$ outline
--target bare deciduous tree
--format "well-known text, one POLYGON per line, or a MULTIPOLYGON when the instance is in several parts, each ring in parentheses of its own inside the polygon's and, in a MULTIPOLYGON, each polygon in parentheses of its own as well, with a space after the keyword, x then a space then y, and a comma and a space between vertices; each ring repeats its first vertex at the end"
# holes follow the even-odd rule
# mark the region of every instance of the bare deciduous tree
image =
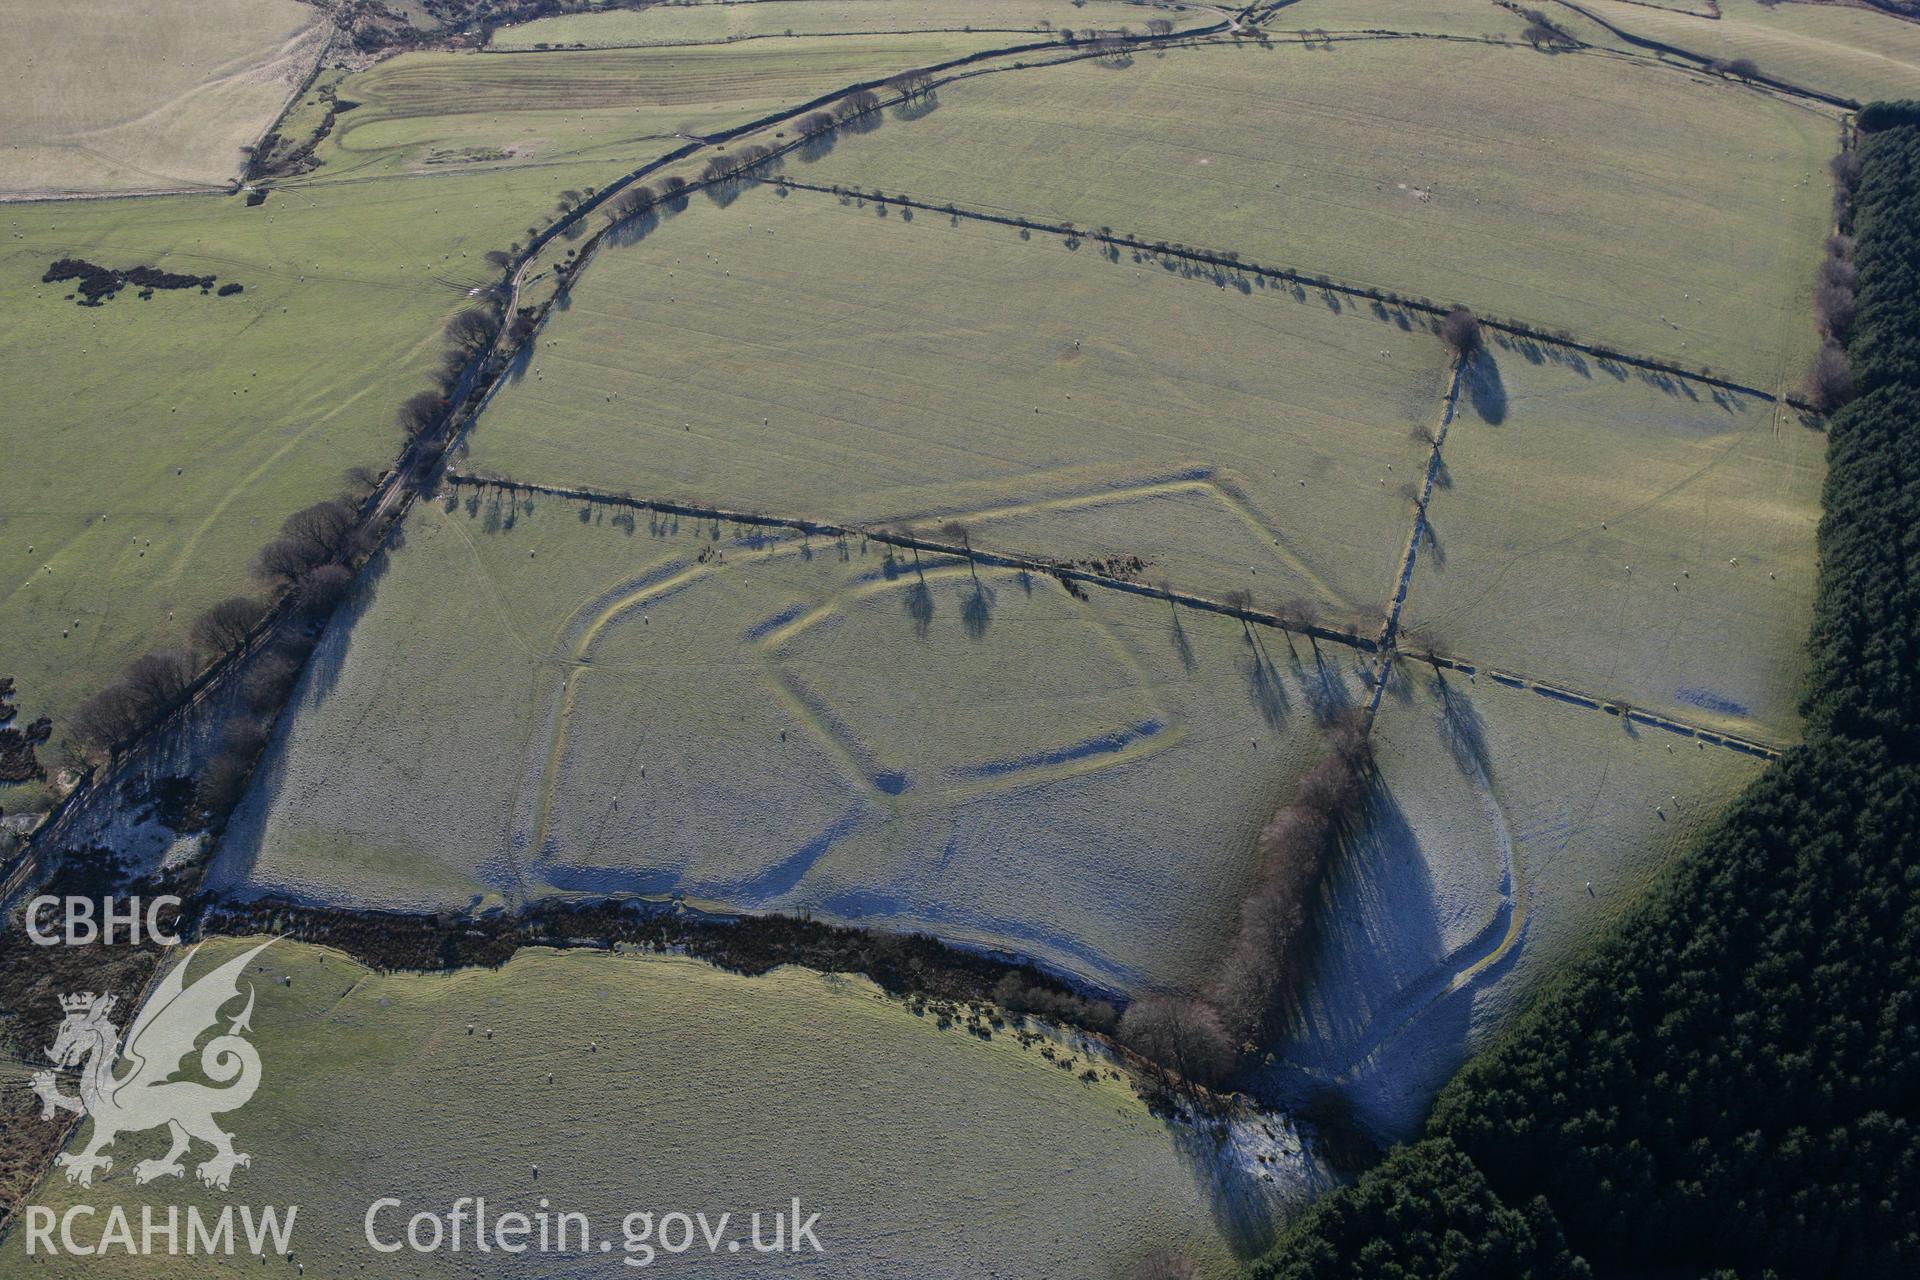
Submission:
POLYGON ((409 439, 416 438, 431 428, 438 420, 445 404, 441 396, 432 392, 419 392, 407 399, 396 412, 396 423, 409 439))
POLYGON ((130 737, 142 726, 142 709, 129 687, 117 681, 83 701, 69 716, 69 728, 78 740, 90 747, 103 752, 130 737))
POLYGON ((273 652, 254 660, 244 676, 242 691, 249 709, 259 714, 266 714, 279 706, 290 691, 301 666, 291 655, 281 652, 273 652))
POLYGON ((845 121, 867 115, 880 107, 880 97, 873 90, 862 89, 848 95, 836 105, 835 114, 838 120, 845 121))
POLYGON ((201 771, 194 784, 194 799, 199 808, 208 815, 223 817, 240 801, 252 763, 234 753, 223 751, 214 756, 201 771))
POLYGON ((329 616, 345 598, 352 587, 353 575, 345 566, 337 564, 323 564, 306 573, 295 586, 295 605, 310 622, 319 622, 329 616))
POLYGON ((312 553, 312 563, 319 564, 338 555, 346 547, 348 536, 355 524, 355 511, 337 498, 313 504, 290 515, 283 521, 281 532, 285 537, 301 541, 312 553))
POLYGON ((1857 270, 1850 261, 1843 257, 1830 255, 1823 259, 1817 273, 1817 281, 1822 284, 1831 284, 1843 286, 1849 289, 1856 287, 1858 278, 1857 270))
POLYGON ((1439 325, 1439 334, 1445 344, 1459 357, 1464 359, 1477 351, 1481 343, 1481 331, 1479 322, 1472 312, 1464 306, 1456 305, 1446 313, 1439 325))
POLYGON ((1837 343, 1830 339, 1824 343, 1814 359, 1807 378, 1806 394, 1815 407, 1824 412, 1831 412, 1851 400, 1854 393, 1854 384, 1851 370, 1844 353, 1837 343))
POLYGON ((908 101, 915 101, 924 96, 932 87, 932 78, 928 73, 921 71, 907 71, 895 75, 886 82, 889 89, 900 94, 908 101))
POLYGON ((450 320, 445 329, 446 338, 466 357, 481 350, 491 344, 499 329, 499 319, 492 309, 481 305, 465 309, 450 320))
POLYGON ((210 654, 226 653, 244 642, 265 611, 261 602, 250 597, 236 596, 212 605, 196 619, 191 630, 192 642, 201 651, 210 654))
POLYGON ((344 476, 346 487, 344 499, 357 504, 362 502, 378 488, 383 475, 368 466, 356 466, 349 469, 344 476))
POLYGON ((274 586, 289 586, 318 564, 325 557, 319 557, 311 545, 297 538, 281 536, 267 543, 256 555, 253 568, 255 576, 274 586))
POLYGON ((1119 1038, 1133 1050, 1192 1084, 1211 1086, 1224 1080, 1234 1067, 1237 1056, 1233 1042, 1222 1025, 1218 1012, 1199 1000, 1146 997, 1134 1002, 1120 1019, 1119 1038))
POLYGON ((238 802, 254 763, 266 745, 268 736, 265 726, 252 717, 234 717, 222 726, 223 749, 210 760, 197 779, 195 787, 195 800, 211 825, 219 826, 238 802))
POLYGON ((1850 330, 1857 312, 1857 300, 1854 291, 1849 287, 1823 282, 1816 286, 1815 298, 1817 323, 1823 335, 1835 340, 1843 340, 1850 330))
POLYGON ((612 221, 621 221, 638 216, 652 210, 657 200, 654 190, 646 184, 639 184, 622 193, 612 204, 610 212, 612 221))

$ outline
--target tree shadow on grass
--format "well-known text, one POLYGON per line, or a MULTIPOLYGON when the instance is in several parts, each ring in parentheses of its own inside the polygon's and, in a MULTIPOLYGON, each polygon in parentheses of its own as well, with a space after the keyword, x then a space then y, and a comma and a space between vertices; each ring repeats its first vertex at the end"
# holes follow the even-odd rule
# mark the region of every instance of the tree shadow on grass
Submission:
POLYGON ((1462 773, 1470 777, 1491 778, 1492 768, 1483 719, 1464 691, 1457 688, 1444 672, 1436 671, 1435 676, 1441 700, 1440 727, 1443 742, 1462 773))
POLYGON ((1229 1158, 1213 1123, 1202 1120, 1183 1122, 1169 1120, 1166 1127, 1172 1144, 1188 1162, 1207 1203, 1214 1226, 1240 1257, 1255 1257, 1272 1246, 1278 1226, 1281 1198, 1268 1178, 1229 1158))
POLYGON ((1463 387, 1468 401, 1482 421, 1490 425, 1500 425, 1505 421, 1509 407, 1509 400, 1497 362, 1491 351, 1484 345, 1475 350, 1468 359, 1462 375, 1463 387))
POLYGON ((1265 1104, 1291 1108, 1326 1104, 1329 1087, 1342 1098, 1351 1127, 1376 1142, 1400 1140, 1419 1122, 1426 1100, 1465 1055, 1471 1006, 1469 1001, 1429 1003, 1443 986, 1447 946, 1441 925, 1445 912, 1415 828, 1390 779, 1376 773, 1370 784, 1364 818, 1345 835, 1315 912, 1315 940, 1302 1002, 1273 1046, 1276 1064, 1257 1073, 1250 1091, 1265 1104), (1417 1015, 1422 1025, 1418 1035, 1401 1035, 1406 1020, 1417 1015))
POLYGON ((915 579, 906 592, 904 607, 914 626, 916 637, 923 640, 927 637, 935 611, 935 602, 919 561, 918 547, 913 549, 913 570, 915 579))
POLYGON ((1342 678, 1337 660, 1329 657, 1328 652, 1316 638, 1309 637, 1311 663, 1303 662, 1297 648, 1289 643, 1289 660, 1296 681, 1316 721, 1324 725, 1332 723, 1353 706, 1350 691, 1342 678))
POLYGON ((1246 657, 1243 673, 1247 683, 1249 697, 1269 728, 1278 730, 1284 727, 1291 705, 1284 678, 1270 656, 1260 629, 1249 627, 1245 632, 1250 651, 1246 657))
POLYGON ((404 548, 406 541, 405 524, 394 527, 384 544, 366 562, 347 597, 327 621, 307 662, 300 689, 296 694, 301 704, 317 707, 325 703, 338 685, 349 636, 375 605, 379 586, 390 568, 392 554, 404 548))
POLYGON ((893 107, 892 113, 897 120, 910 121, 922 119, 931 114, 939 108, 940 102, 937 90, 928 89, 923 92, 906 98, 893 107))
POLYGON ((1441 540, 1433 520, 1429 514, 1420 521, 1420 551, 1428 557, 1430 567, 1436 570, 1444 570, 1448 559, 1445 545, 1441 540))
POLYGON ((832 152, 836 144, 841 126, 836 126, 808 136, 789 154, 797 158, 801 163, 810 164, 824 158, 832 152))
POLYGON ((908 588, 905 599, 905 609, 912 621, 917 639, 925 639, 929 633, 935 609, 932 593, 923 579, 918 579, 908 588))
POLYGON ((1190 674, 1198 667, 1197 659, 1191 640, 1182 624, 1178 602, 1170 600, 1171 616, 1171 640, 1176 654, 1184 670, 1190 674))
POLYGON ((605 239, 608 244, 617 247, 626 247, 640 242, 660 226, 661 219, 656 209, 650 208, 645 211, 624 219, 608 229, 605 239))
POLYGON ((995 595, 979 578, 976 571, 972 580, 972 588, 962 603, 962 621, 964 630, 969 637, 977 641, 983 638, 992 620, 992 606, 995 595))

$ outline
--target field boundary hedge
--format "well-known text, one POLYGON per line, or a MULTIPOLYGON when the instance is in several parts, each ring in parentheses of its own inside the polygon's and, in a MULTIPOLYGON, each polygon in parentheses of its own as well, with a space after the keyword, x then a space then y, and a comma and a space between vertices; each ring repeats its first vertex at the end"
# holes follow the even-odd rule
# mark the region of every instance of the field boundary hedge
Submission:
MULTIPOLYGON (((1413 311, 1429 317, 1436 326, 1456 305, 1386 289, 1338 281, 1326 275, 1257 263, 1232 250, 1209 250, 1081 226, 1070 222, 1051 222, 1021 215, 992 213, 951 203, 935 204, 906 195, 817 184, 778 175, 755 178, 767 185, 865 200, 884 205, 917 210, 1103 244, 1316 289, 1413 311)), ((1796 396, 1780 397, 1766 390, 1716 375, 1705 368, 1690 368, 1652 357, 1638 356, 1516 319, 1493 317, 1474 311, 1481 326, 1521 340, 1591 356, 1598 360, 1686 380, 1774 403, 1783 402, 1804 412, 1812 407, 1796 396)))
MULTIPOLYGON (((1572 0, 1554 0, 1625 42, 1635 47, 1688 60, 1705 72, 1718 73, 1718 59, 1649 37, 1640 36, 1621 29, 1572 0)), ((1785 94, 1848 110, 1859 110, 1861 104, 1853 99, 1813 89, 1759 71, 1746 79, 1785 94)), ((1515 8, 1519 7, 1501 0, 1505 7, 1515 8)), ((1685 14, 1682 10, 1663 10, 1669 12, 1685 14)), ((1646 5, 1651 8, 1664 8, 1657 5, 1646 5)), ((1635 4, 1641 0, 1626 0, 1635 4)))
MULTIPOLYGON (((97 800, 111 803, 111 784, 134 768, 140 753, 182 720, 280 636, 298 612, 290 595, 274 600, 248 637, 204 666, 150 723, 110 746, 106 763, 82 769, 72 788, 49 809, 0 876, 0 909, 49 870, 48 863, 78 816, 97 800)), ((520 273, 546 246, 641 179, 706 149, 801 116, 859 91, 884 87, 902 76, 925 76, 952 71, 930 87, 995 69, 959 70, 995 58, 1046 49, 1067 51, 1047 65, 1110 55, 1106 50, 1048 40, 974 52, 931 66, 840 87, 799 106, 785 107, 715 134, 699 137, 614 179, 533 237, 504 270, 512 294, 507 313, 518 298, 520 273)), ((521 343, 531 338, 538 325, 507 329, 508 341, 472 352, 431 427, 410 438, 384 481, 362 502, 355 533, 380 534, 369 542, 376 545, 405 512, 419 489, 419 480, 491 396, 521 343)), ((1133 34, 1120 44, 1167 47, 1229 31, 1229 19, 1211 25, 1162 35, 1133 34)), ((711 184, 685 183, 683 195, 711 184)), ((581 253, 581 262, 599 239, 597 233, 581 253)))
POLYGON ((442 477, 451 486, 543 495, 561 499, 755 527, 785 529, 812 536, 853 538, 971 561, 981 565, 1019 570, 1054 578, 1064 583, 1081 583, 1155 599, 1373 653, 1378 651, 1376 643, 1355 631, 1313 624, 1254 608, 1103 573, 1079 563, 985 550, 959 542, 909 533, 896 528, 846 524, 608 492, 573 486, 553 485, 457 471, 449 468, 442 477))

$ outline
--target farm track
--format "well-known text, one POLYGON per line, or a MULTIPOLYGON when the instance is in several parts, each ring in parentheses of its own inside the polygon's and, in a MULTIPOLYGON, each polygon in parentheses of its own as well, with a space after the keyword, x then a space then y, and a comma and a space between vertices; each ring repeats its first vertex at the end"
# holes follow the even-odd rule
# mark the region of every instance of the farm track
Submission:
MULTIPOLYGON (((1036 36, 1048 33, 1036 28, 992 27, 928 27, 914 28, 802 33, 796 32, 772 32, 699 40, 620 43, 544 49, 529 47, 498 48, 488 47, 476 51, 477 55, 506 57, 531 54, 543 55, 640 50, 671 50, 735 46, 765 40, 830 40, 946 34, 1016 35, 1036 36)), ((765 3, 767 0, 731 0, 732 3, 765 3)))
MULTIPOLYGON (((1553 0, 1558 4, 1600 27, 1630 46, 1655 54, 1682 58, 1698 64, 1701 70, 1711 70, 1717 59, 1666 42, 1633 34, 1617 26, 1573 0, 1553 0)), ((1792 97, 1800 98, 1849 111, 1857 111, 1862 104, 1853 99, 1825 93, 1762 73, 1755 77, 1754 82, 1792 97)), ((1719 17, 1717 10, 1712 17, 1719 17)))

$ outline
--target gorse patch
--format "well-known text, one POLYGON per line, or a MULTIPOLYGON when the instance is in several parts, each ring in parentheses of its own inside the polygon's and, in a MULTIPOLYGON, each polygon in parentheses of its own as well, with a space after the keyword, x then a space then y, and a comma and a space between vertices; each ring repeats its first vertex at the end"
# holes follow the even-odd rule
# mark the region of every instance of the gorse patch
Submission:
MULTIPOLYGON (((82 259, 62 258, 52 263, 41 278, 43 283, 55 283, 71 280, 79 281, 76 300, 79 305, 100 305, 131 284, 147 295, 156 290, 183 290, 197 288, 204 294, 214 286, 217 277, 213 275, 200 276, 169 272, 145 265, 124 269, 112 269, 82 259)), ((221 296, 240 292, 242 286, 231 282, 218 290, 221 296)))

